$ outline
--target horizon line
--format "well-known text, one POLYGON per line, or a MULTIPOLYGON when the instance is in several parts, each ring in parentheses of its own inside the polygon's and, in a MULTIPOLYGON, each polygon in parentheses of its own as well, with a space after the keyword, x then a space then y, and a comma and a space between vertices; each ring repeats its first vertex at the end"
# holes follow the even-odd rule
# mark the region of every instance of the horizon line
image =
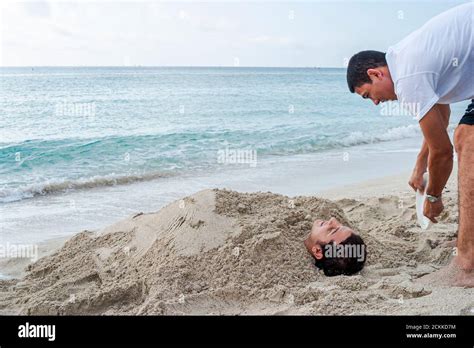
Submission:
POLYGON ((344 69, 347 67, 333 66, 240 66, 224 65, 220 66, 216 65, 176 65, 177 66, 171 65, 24 65, 0 65, 0 68, 294 68, 309 69, 307 68, 315 69, 324 68, 340 69, 344 69))

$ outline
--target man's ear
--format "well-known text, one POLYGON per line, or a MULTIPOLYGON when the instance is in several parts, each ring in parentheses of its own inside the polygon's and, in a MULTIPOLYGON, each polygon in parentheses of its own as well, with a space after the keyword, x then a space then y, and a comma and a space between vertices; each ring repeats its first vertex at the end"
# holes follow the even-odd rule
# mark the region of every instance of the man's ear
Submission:
POLYGON ((367 73, 372 82, 377 79, 380 79, 383 75, 383 73, 378 69, 369 69, 368 68, 367 73))
POLYGON ((318 260, 322 259, 323 257, 323 252, 322 248, 319 244, 315 244, 311 249, 311 252, 314 257, 318 260))

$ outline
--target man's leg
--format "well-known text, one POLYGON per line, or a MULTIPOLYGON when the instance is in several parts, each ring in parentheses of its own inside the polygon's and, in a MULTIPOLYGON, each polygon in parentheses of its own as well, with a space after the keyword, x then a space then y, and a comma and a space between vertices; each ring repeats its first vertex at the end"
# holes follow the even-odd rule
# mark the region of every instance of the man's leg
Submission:
POLYGON ((457 155, 458 169, 458 196, 459 218, 456 255, 450 264, 437 271, 422 277, 418 281, 425 284, 441 284, 451 286, 474 287, 474 100, 472 100, 459 124, 455 130, 454 139, 454 144, 457 155))
POLYGON ((457 242, 457 264, 464 270, 470 271, 474 270, 474 125, 460 124, 455 131, 454 143, 457 155, 458 169, 459 224, 457 242))

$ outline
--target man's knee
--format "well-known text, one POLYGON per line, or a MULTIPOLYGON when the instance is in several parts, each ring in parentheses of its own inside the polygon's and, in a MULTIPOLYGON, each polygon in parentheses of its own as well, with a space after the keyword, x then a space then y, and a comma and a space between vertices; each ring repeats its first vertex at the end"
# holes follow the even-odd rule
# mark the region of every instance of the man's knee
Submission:
POLYGON ((457 126, 455 130, 453 140, 454 138, 454 147, 456 152, 458 156, 459 157, 464 141, 465 133, 464 135, 465 126, 467 126, 468 125, 461 124, 457 126))
POLYGON ((474 125, 463 124, 459 124, 456 128, 454 134, 454 143, 456 151, 461 150, 467 147, 474 145, 474 125))

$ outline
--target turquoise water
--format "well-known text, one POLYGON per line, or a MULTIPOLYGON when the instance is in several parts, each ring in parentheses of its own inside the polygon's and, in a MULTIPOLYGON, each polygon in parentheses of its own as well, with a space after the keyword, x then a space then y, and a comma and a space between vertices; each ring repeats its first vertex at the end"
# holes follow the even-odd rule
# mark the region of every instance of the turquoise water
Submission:
POLYGON ((421 136, 417 122, 408 116, 381 116, 381 109, 348 92, 344 69, 293 68, 0 68, 0 202, 7 203, 53 193, 150 180, 205 171, 219 170, 222 166, 217 159, 217 152, 226 148, 255 150, 259 161, 303 154, 320 153, 333 149, 421 136))

